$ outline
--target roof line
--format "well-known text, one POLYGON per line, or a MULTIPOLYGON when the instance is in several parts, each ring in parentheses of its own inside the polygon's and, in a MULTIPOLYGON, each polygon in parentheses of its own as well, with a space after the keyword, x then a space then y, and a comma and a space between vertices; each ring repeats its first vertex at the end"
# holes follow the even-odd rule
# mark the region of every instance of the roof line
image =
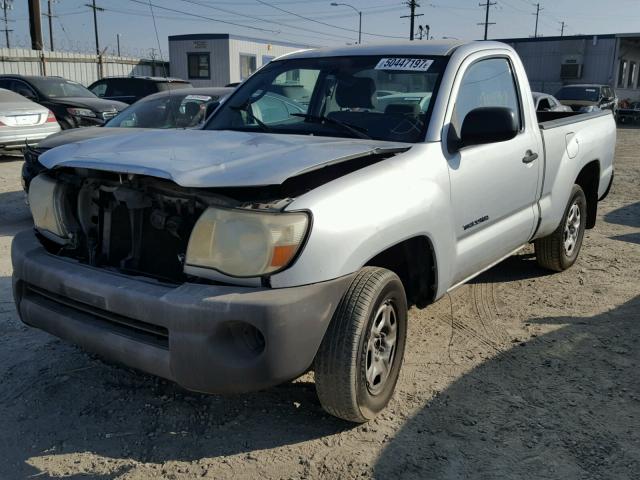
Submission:
POLYGON ((169 41, 176 40, 209 40, 228 39, 250 41, 260 43, 269 44, 299 48, 313 48, 313 46, 305 44, 299 44, 291 42, 259 38, 239 35, 224 33, 203 33, 199 34, 193 34, 171 35, 168 37, 169 41))

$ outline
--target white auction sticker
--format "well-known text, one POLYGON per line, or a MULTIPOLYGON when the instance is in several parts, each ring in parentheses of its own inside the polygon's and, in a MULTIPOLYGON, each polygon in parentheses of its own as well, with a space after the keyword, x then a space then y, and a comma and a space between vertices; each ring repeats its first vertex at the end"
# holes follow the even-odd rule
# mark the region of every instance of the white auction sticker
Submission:
POLYGON ((194 95, 187 95, 185 98, 185 100, 195 100, 208 101, 212 99, 212 97, 210 96, 202 95, 198 95, 192 94, 194 95))
POLYGON ((433 60, 421 58, 382 58, 375 67, 376 70, 385 70, 408 71, 427 71, 432 64, 433 60))

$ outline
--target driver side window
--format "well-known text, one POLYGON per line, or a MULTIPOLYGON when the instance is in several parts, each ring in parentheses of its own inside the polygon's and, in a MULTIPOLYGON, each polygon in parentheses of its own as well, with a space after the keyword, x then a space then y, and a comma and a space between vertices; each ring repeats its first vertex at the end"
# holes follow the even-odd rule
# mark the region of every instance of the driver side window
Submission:
POLYGON ((489 58, 474 63, 465 72, 459 89, 451 121, 452 126, 459 135, 465 117, 470 111, 480 107, 506 107, 512 109, 521 125, 521 118, 520 105, 513 72, 509 61, 505 58, 489 58))

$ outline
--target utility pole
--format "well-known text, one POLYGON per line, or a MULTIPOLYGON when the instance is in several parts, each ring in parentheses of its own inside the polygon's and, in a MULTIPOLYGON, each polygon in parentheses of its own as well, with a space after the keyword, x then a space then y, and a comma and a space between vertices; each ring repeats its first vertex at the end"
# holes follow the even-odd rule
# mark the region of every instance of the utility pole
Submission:
POLYGON ((534 34, 534 38, 537 38, 538 28, 539 12, 544 9, 540 7, 540 3, 537 3, 536 6, 536 12, 537 13, 531 14, 536 16, 535 27, 534 34))
POLYGON ((119 58, 121 56, 120 49, 120 35, 121 34, 117 33, 117 54, 119 58))
POLYGON ((477 24, 478 25, 484 25, 484 40, 488 40, 488 26, 491 25, 495 25, 495 22, 489 22, 489 15, 490 7, 494 5, 498 2, 492 2, 489 0, 487 0, 487 2, 483 4, 484 3, 480 3, 479 6, 484 7, 486 7, 485 14, 485 21, 477 24))
POLYGON ((418 27, 418 32, 419 40, 422 40, 423 38, 423 28, 420 24, 418 27))
POLYGON ((562 21, 558 23, 561 23, 561 37, 563 37, 563 35, 565 27, 565 23, 564 21, 562 21))
POLYGON ((52 0, 47 0, 47 13, 43 14, 44 15, 48 17, 49 36, 50 40, 50 51, 54 51, 53 35, 52 20, 54 16, 52 13, 52 0))
POLYGON ((410 18, 410 32, 409 39, 414 41, 414 33, 415 17, 423 16, 423 14, 416 14, 415 12, 416 8, 421 7, 416 0, 406 0, 406 4, 410 9, 410 15, 401 16, 400 18, 410 18))
POLYGON ((429 40, 430 38, 430 27, 429 25, 425 25, 426 33, 426 39, 429 40))
POLYGON ((40 0, 29 0, 29 20, 31 41, 32 45, 32 49, 37 50, 43 50, 43 45, 41 23, 41 19, 40 0))
POLYGON ((4 18, 5 28, 1 31, 4 31, 6 36, 6 44, 7 48, 10 48, 10 44, 9 33, 10 32, 14 30, 8 28, 8 23, 7 10, 12 8, 12 1, 14 0, 2 0, 2 8, 4 11, 4 18))
POLYGON ((104 11, 104 8, 96 6, 96 0, 92 0, 92 4, 85 4, 86 7, 92 8, 93 12, 94 26, 95 39, 96 51, 96 55, 100 56, 101 52, 100 53, 99 42, 98 30, 97 19, 97 11, 104 11))

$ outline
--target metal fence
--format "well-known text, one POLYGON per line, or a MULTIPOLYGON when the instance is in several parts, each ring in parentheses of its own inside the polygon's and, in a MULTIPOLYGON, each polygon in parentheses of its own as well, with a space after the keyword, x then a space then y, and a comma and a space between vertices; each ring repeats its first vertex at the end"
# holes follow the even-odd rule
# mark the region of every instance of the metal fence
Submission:
POLYGON ((102 77, 111 76, 128 76, 132 75, 141 76, 161 76, 168 75, 168 62, 163 62, 145 59, 104 55, 100 56, 80 53, 56 52, 16 48, 0 48, 0 74, 44 75, 53 76, 60 76, 87 85, 102 77))

